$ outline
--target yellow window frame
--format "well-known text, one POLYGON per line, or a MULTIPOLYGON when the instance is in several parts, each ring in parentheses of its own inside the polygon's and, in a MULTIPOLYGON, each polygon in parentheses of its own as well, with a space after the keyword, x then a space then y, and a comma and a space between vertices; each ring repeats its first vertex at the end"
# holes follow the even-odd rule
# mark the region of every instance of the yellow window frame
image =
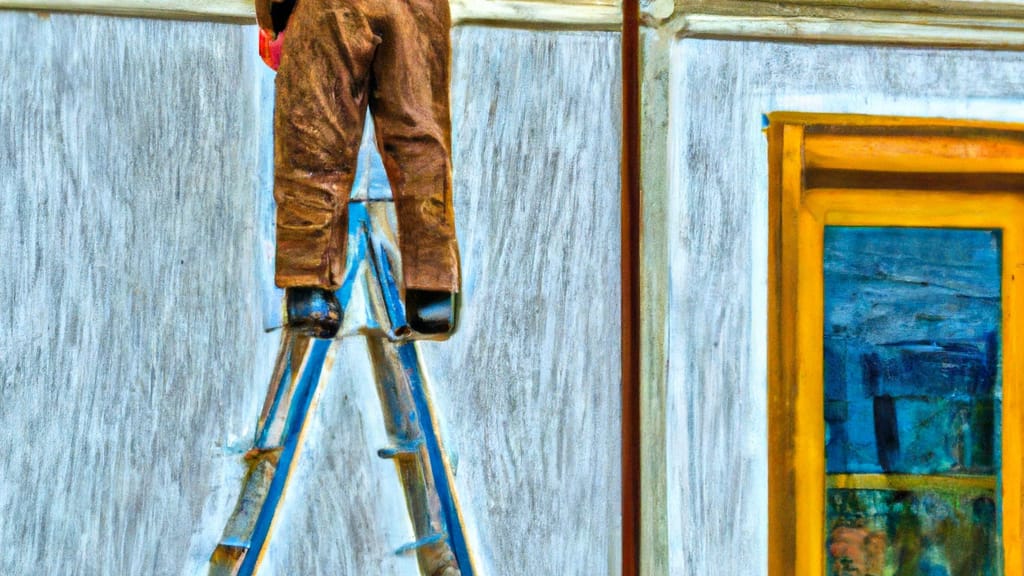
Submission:
MULTIPOLYGON (((1016 276, 1024 273, 1024 125, 984 122, 783 112, 769 115, 769 337, 769 576, 817 576, 826 574, 825 495, 826 485, 823 365, 824 300, 823 247, 825 226, 880 226, 1002 229, 1003 238, 1002 271, 1002 452, 1000 493, 1004 574, 1024 574, 1021 521, 1024 420, 1022 396, 1024 285, 1016 276)), ((859 482, 858 487, 901 489, 920 481, 912 476, 879 476, 868 478, 833 478, 834 488, 859 482)), ((937 482, 961 482, 966 489, 992 487, 984 478, 933 479, 937 482)))

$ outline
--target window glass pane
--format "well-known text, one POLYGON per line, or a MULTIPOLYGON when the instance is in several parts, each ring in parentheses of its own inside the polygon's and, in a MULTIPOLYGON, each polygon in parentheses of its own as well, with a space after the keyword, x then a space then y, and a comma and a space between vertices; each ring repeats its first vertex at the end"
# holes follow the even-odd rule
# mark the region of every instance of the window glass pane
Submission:
POLYGON ((994 474, 999 462, 998 421, 999 407, 1000 257, 1000 231, 949 229, 827 227, 825 233, 824 355, 827 473, 994 474))
POLYGON ((997 230, 907 228, 826 227, 824 249, 824 357, 827 491, 826 522, 829 574, 840 576, 926 575, 931 576, 987 575, 1000 573, 998 483, 1000 460, 1001 233, 997 230))
POLYGON ((829 576, 994 576, 999 574, 999 553, 995 498, 993 492, 956 494, 924 490, 919 491, 855 490, 830 489, 827 497, 829 576))

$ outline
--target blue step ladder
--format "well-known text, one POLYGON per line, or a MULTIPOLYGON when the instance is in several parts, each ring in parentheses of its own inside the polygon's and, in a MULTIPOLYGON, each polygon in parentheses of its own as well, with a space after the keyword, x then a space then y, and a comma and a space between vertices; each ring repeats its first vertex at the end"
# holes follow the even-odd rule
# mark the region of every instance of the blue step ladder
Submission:
MULTIPOLYGON (((390 200, 355 200, 349 204, 349 264, 346 278, 337 294, 339 302, 347 309, 357 283, 363 281, 367 322, 356 332, 365 336, 390 443, 376 452, 379 457, 394 461, 404 492, 415 540, 396 549, 397 554, 415 554, 423 576, 473 576, 475 572, 454 487, 454 474, 440 437, 416 343, 406 338, 409 333, 395 265, 397 252, 389 222, 390 200)), ((315 339, 291 332, 286 326, 282 331, 281 344, 252 449, 245 455, 246 471, 238 501, 210 561, 210 576, 248 576, 256 574, 303 443, 304 434, 334 341, 315 339)))

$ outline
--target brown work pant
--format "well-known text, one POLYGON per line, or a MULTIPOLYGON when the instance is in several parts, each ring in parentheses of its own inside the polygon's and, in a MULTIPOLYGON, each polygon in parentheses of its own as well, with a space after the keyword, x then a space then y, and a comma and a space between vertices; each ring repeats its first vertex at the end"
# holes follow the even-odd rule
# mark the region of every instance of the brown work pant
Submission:
POLYGON ((298 0, 287 26, 278 73, 275 119, 275 198, 277 202, 277 245, 276 282, 280 287, 311 286, 336 289, 342 281, 348 225, 347 210, 367 108, 374 116, 378 146, 394 194, 405 287, 414 289, 458 292, 460 280, 451 186, 449 86, 450 68, 450 20, 448 0, 298 0))

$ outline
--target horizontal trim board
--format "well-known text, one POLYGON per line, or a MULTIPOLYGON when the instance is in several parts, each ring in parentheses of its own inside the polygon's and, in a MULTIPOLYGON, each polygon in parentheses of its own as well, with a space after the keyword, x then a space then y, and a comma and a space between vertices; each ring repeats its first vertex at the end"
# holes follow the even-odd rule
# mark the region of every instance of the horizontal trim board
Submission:
POLYGON ((1019 49, 1024 46, 1024 0, 1009 0, 990 2, 959 0, 790 0, 783 2, 760 0, 651 0, 644 17, 644 25, 665 30, 680 37, 774 40, 813 43, 848 43, 994 49, 1019 49))
POLYGON ((845 43, 899 45, 919 45, 937 47, 1024 50, 1024 28, 989 26, 979 23, 961 24, 957 23, 943 24, 842 20, 822 18, 766 17, 755 18, 702 14, 682 15, 670 28, 680 37, 738 39, 755 39, 820 43, 845 43))
POLYGON ((891 130, 887 133, 875 134, 814 134, 809 131, 805 134, 805 169, 916 173, 1024 173, 1024 140, 1016 134, 987 134, 974 137, 966 137, 955 135, 901 134, 891 130))
POLYGON ((906 13, 956 15, 967 16, 971 15, 1007 18, 1024 18, 1024 0, 849 0, 675 0, 674 5, 678 11, 698 11, 711 13, 726 10, 740 11, 749 15, 755 15, 767 9, 785 11, 793 15, 805 15, 801 11, 820 10, 860 10, 883 11, 906 13))
MULTIPOLYGON (((593 0, 570 2, 519 0, 451 0, 453 24, 473 23, 520 24, 539 27, 572 28, 617 29, 621 27, 621 9, 614 0, 593 0)), ((11 9, 50 12, 73 12, 173 19, 223 21, 249 24, 256 23, 253 0, 207 0, 203 3, 185 0, 0 0, 0 9, 11 9)))
MULTIPOLYGON (((1024 49, 1024 0, 981 2, 961 0, 844 0, 840 1, 794 0, 784 4, 754 0, 698 0, 673 8, 671 1, 657 0, 649 3, 647 25, 666 28, 686 37, 784 40, 788 41, 970 47, 993 49, 1024 49)), ((477 24, 532 28, 615 30, 621 29, 622 15, 617 0, 579 0, 575 2, 560 2, 552 0, 450 0, 454 24, 477 24)), ((88 13, 174 19, 219 21, 249 24, 255 21, 253 0, 211 0, 201 3, 185 0, 0 0, 0 9, 88 13)))
POLYGON ((457 24, 483 23, 490 24, 516 24, 537 27, 601 29, 620 30, 622 23, 622 10, 618 3, 610 4, 606 2, 574 2, 511 0, 451 0, 451 6, 453 22, 457 24))
POLYGON ((254 4, 248 0, 208 0, 202 2, 176 0, 36 0, 0 0, 0 8, 49 12, 80 12, 111 15, 196 20, 225 21, 243 23, 255 23, 254 4))
POLYGON ((922 117, 910 117, 857 114, 811 113, 792 111, 780 111, 768 113, 770 125, 781 125, 786 124, 805 127, 808 132, 817 134, 844 131, 848 133, 864 133, 870 131, 896 130, 938 133, 943 130, 954 132, 965 130, 975 131, 1016 132, 1024 136, 1024 124, 1020 123, 986 120, 974 120, 922 117), (841 124, 836 118, 842 119, 841 124))

